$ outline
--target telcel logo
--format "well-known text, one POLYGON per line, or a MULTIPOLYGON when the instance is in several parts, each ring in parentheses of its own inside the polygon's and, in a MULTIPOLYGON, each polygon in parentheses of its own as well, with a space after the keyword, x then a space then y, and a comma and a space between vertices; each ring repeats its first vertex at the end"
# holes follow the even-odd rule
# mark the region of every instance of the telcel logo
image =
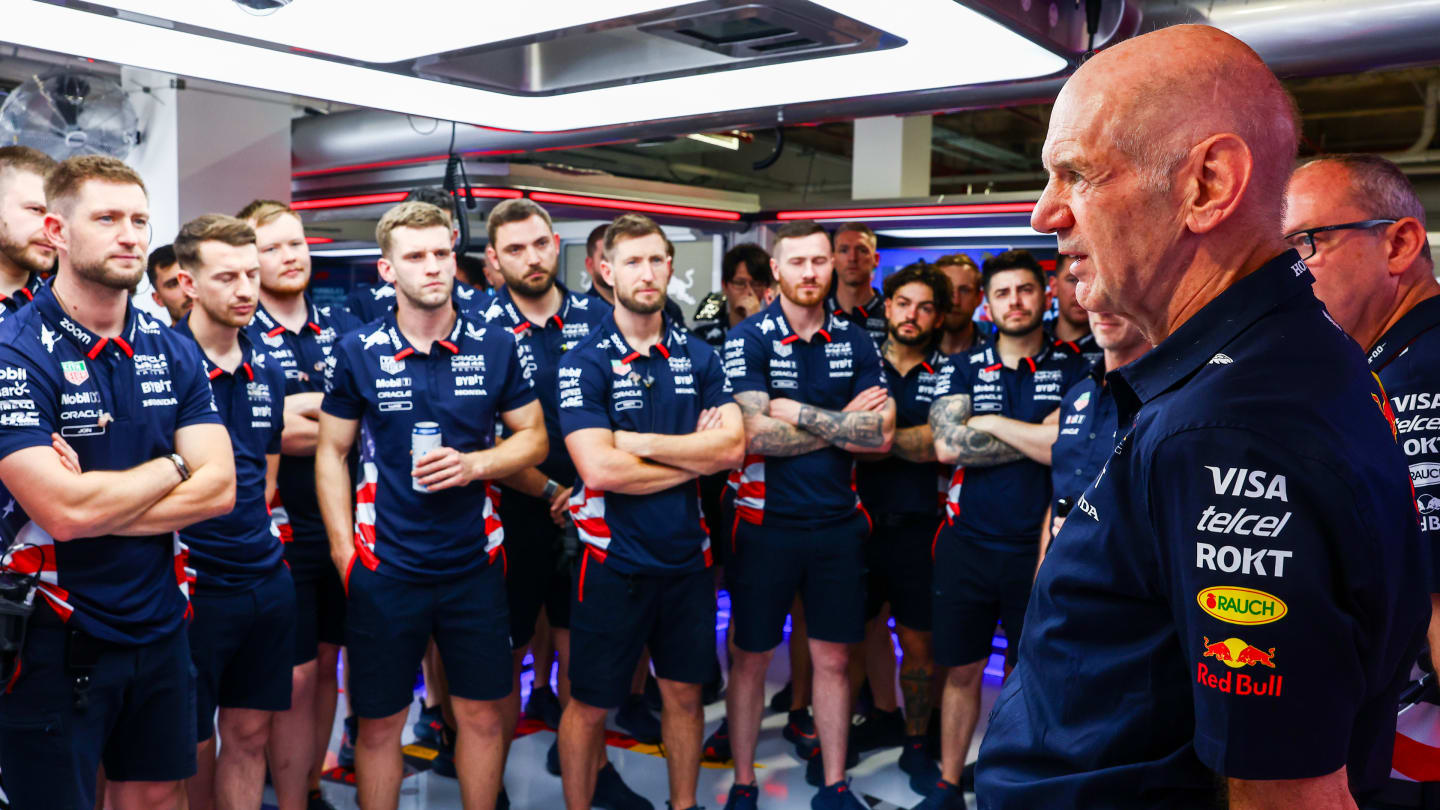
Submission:
POLYGON ((1263 591, 1242 587, 1221 586, 1201 590, 1197 595, 1197 602, 1205 613, 1223 622, 1240 625, 1260 625, 1274 622, 1286 615, 1288 609, 1285 603, 1276 597, 1263 591))

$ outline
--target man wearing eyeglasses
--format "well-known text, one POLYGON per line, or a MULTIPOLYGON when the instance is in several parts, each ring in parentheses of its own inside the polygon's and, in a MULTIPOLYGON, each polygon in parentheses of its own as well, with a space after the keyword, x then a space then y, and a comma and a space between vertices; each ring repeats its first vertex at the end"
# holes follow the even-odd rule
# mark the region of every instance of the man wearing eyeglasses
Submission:
POLYGON ((773 278, 770 267, 770 255, 755 243, 743 243, 733 247, 724 254, 721 265, 722 290, 707 296, 697 311, 691 331, 711 346, 721 346, 729 330, 773 300, 773 278))
MULTIPOLYGON (((1440 484, 1440 384, 1440 285, 1434 276, 1434 261, 1426 234, 1425 211, 1410 182, 1393 163, 1373 155, 1339 155, 1312 161, 1297 171, 1289 184, 1285 239, 1303 256, 1315 278, 1314 291, 1341 327, 1366 349, 1370 369, 1379 377, 1394 413, 1398 437, 1407 458, 1423 529, 1430 546, 1440 537, 1440 490, 1429 489, 1440 484)), ((1428 576, 1432 613, 1428 637, 1432 662, 1440 659, 1440 566, 1434 563, 1428 576)))

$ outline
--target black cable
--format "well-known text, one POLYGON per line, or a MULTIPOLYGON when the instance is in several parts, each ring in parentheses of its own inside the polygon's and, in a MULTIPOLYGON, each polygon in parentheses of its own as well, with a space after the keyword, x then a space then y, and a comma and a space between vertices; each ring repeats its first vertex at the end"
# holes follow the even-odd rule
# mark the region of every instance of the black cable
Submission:
POLYGON ((773 151, 765 158, 752 164, 752 170, 759 171, 767 169, 777 162, 783 153, 784 143, 783 127, 774 127, 776 142, 773 151))

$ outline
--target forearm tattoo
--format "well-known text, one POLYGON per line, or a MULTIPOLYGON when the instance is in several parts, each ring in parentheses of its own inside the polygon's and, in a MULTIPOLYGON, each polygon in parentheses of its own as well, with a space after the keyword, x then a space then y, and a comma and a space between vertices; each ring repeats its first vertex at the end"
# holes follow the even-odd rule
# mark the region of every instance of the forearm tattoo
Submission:
POLYGON ((746 431, 747 452, 767 456, 791 456, 800 455, 825 447, 828 443, 819 437, 786 423, 769 417, 768 412, 770 397, 763 392, 743 392, 735 394, 735 400, 741 409, 746 431))
POLYGON ((866 448, 880 447, 884 444, 883 425, 883 414, 871 411, 843 412, 832 411, 809 405, 802 405, 799 410, 798 420, 800 427, 832 444, 866 448))
POLYGON ((937 449, 944 449, 943 455, 954 454, 956 465, 972 467, 995 466, 1024 458, 1024 454, 989 434, 969 427, 964 423, 971 417, 971 399, 969 395, 957 394, 944 397, 934 402, 930 411, 929 420, 937 449))
POLYGON ((931 430, 927 424, 914 427, 897 429, 895 435, 891 450, 891 455, 914 463, 926 463, 936 461, 935 448, 931 430))

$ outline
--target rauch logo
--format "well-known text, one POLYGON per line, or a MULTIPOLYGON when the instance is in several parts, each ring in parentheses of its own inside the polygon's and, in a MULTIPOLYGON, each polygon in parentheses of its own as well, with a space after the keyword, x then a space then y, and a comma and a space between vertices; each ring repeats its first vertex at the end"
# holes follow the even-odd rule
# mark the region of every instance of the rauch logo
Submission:
POLYGON ((1197 604, 1209 615, 1223 622, 1240 625, 1261 625, 1277 621, 1287 613, 1288 609, 1284 602, 1271 594, 1259 590, 1237 587, 1224 586, 1204 589, 1197 594, 1197 604))

